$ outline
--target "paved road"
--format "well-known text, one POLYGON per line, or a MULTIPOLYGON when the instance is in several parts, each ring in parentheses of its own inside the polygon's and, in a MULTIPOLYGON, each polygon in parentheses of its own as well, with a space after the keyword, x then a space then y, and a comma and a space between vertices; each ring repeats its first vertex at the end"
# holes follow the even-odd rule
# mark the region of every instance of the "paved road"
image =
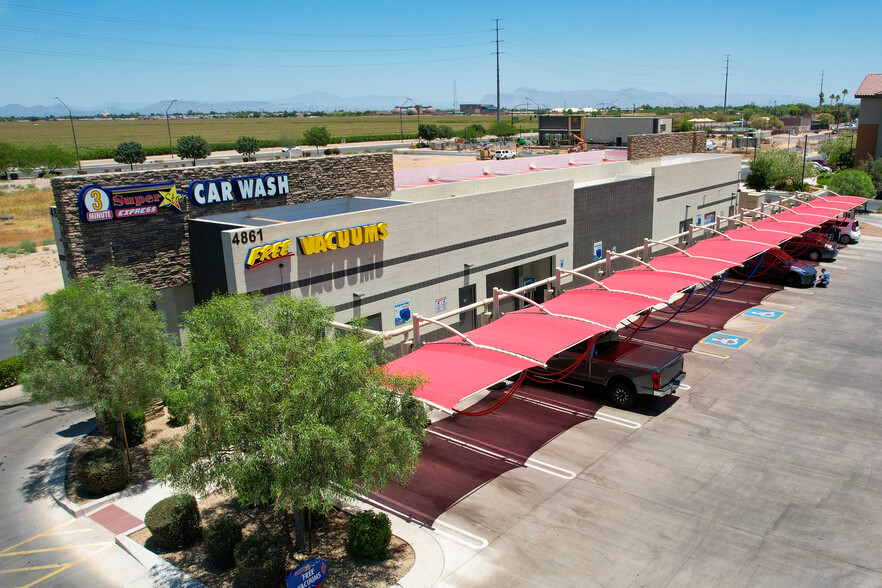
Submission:
POLYGON ((43 312, 17 317, 0 321, 0 359, 18 355, 18 350, 12 341, 17 334, 19 329, 39 320, 44 316, 43 312))
POLYGON ((870 294, 882 288, 882 240, 867 238, 843 251, 836 262, 825 265, 834 277, 831 289, 780 290, 764 300, 763 307, 784 312, 777 320, 741 316, 728 324, 726 330, 750 340, 738 350, 716 347, 716 355, 689 354, 686 361, 688 391, 681 391, 678 400, 656 415, 601 409, 598 413, 623 417, 643 425, 635 429, 597 418, 575 425, 532 455, 545 466, 511 469, 458 502, 437 519, 435 535, 446 557, 441 586, 458 587, 516 585, 607 586, 882 586, 882 447, 882 396, 875 369, 882 340, 877 303, 870 294), (567 469, 576 475, 568 480, 558 475, 567 469))
POLYGON ((49 494, 49 489, 63 485, 63 479, 53 478, 52 473, 62 471, 70 447, 93 426, 89 413, 52 405, 38 405, 29 401, 18 386, 0 391, 0 586, 38 586, 42 588, 85 587, 149 586, 144 569, 115 545, 113 534, 88 518, 75 519, 57 505, 49 494))

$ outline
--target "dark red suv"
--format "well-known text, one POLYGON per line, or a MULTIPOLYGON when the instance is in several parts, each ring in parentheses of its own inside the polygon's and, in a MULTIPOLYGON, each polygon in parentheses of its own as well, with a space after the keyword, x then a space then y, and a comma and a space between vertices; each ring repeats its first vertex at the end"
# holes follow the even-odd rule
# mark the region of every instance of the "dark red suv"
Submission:
POLYGON ((838 245, 816 233, 808 233, 793 238, 780 245, 780 248, 791 256, 798 259, 807 259, 813 261, 834 261, 838 254, 838 245))

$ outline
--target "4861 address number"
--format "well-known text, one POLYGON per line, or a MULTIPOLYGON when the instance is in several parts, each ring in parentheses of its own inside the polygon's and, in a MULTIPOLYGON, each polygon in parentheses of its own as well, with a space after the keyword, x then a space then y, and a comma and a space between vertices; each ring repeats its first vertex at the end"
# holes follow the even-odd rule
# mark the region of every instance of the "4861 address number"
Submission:
POLYGON ((263 241, 262 229, 254 229, 250 230, 244 230, 233 233, 232 244, 237 245, 244 245, 253 244, 259 241, 263 241))

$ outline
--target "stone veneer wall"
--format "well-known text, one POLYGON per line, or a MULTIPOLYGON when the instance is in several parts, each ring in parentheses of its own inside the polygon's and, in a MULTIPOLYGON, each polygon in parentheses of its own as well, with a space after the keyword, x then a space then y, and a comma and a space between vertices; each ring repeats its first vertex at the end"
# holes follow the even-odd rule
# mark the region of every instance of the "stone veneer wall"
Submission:
POLYGON ((651 158, 690 153, 701 153, 706 152, 707 131, 691 131, 689 132, 681 132, 661 134, 632 135, 628 137, 628 160, 651 158))
POLYGON ((108 263, 126 267, 134 272, 139 281, 155 289, 180 286, 191 282, 190 249, 187 219, 241 211, 352 196, 388 196, 394 189, 392 154, 369 154, 295 159, 274 161, 77 176, 56 177, 51 181, 69 278, 78 278, 99 274, 108 263), (183 213, 161 208, 155 215, 90 223, 81 219, 77 196, 82 187, 93 184, 103 187, 132 186, 174 180, 178 188, 187 188, 192 181, 207 180, 287 172, 290 192, 286 198, 279 197, 219 204, 197 207, 186 198, 182 203, 183 213))

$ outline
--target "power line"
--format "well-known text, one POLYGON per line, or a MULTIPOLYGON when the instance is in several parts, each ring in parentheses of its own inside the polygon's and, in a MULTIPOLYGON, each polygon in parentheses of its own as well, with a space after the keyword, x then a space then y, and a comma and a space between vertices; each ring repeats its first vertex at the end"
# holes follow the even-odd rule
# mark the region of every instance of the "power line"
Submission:
POLYGON ((314 49, 292 48, 260 48, 225 45, 188 44, 138 40, 116 37, 108 37, 38 29, 5 25, 0 25, 1 29, 44 35, 96 41, 121 43, 157 47, 171 47, 189 49, 205 49, 215 51, 256 52, 289 53, 383 53, 422 52, 435 51, 450 49, 484 46, 486 42, 430 47, 398 47, 387 49, 375 49, 359 48, 354 50, 350 49, 314 49))
POLYGON ((60 57, 69 57, 102 61, 141 63, 178 66, 219 67, 262 68, 292 69, 299 68, 336 68, 407 65, 473 60, 478 58, 471 56, 430 60, 395 62, 371 63, 321 64, 282 64, 248 63, 196 62, 190 62, 134 58, 115 56, 91 55, 68 52, 63 52, 0 46, 0 51, 36 55, 44 55, 60 57))
MULTIPOLYGON (((201 27, 180 25, 167 22, 154 22, 123 18, 103 16, 5 3, 2 7, 21 11, 95 21, 159 28, 165 30, 176 30, 197 31, 235 35, 245 35, 265 37, 270 33, 266 30, 255 31, 214 27, 201 27)), ((271 34, 276 37, 282 37, 339 38, 420 38, 445 36, 485 34, 485 31, 469 31, 438 33, 410 34, 349 34, 288 33, 272 30, 271 34)))

